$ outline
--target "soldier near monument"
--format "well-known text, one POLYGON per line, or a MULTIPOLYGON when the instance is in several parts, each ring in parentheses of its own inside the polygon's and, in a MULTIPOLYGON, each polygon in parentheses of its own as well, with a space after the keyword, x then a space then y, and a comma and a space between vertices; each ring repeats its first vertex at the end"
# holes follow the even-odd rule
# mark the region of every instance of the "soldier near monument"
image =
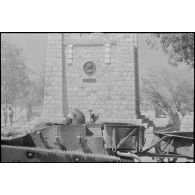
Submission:
POLYGON ((173 121, 173 127, 175 131, 180 131, 182 121, 183 117, 181 113, 178 111, 177 110, 174 114, 173 121))
POLYGON ((5 108, 3 108, 3 114, 4 124, 6 127, 7 121, 7 112, 5 108))
POLYGON ((9 108, 9 115, 10 123, 11 127, 13 123, 13 118, 14 112, 10 106, 9 108))
POLYGON ((85 124, 85 115, 78 109, 74 109, 73 111, 68 114, 63 122, 67 124, 85 124))

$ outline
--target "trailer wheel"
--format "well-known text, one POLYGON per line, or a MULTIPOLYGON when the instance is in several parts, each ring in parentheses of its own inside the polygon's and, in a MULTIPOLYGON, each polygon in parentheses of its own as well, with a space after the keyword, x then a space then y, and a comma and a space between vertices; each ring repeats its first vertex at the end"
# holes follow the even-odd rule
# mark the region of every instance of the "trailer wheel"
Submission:
MULTIPOLYGON (((164 162, 173 163, 177 161, 177 158, 163 157, 157 157, 156 160, 157 158, 157 162, 164 162)), ((170 154, 165 152, 160 148, 160 147, 159 145, 159 147, 155 147, 155 153, 158 154, 170 154)))

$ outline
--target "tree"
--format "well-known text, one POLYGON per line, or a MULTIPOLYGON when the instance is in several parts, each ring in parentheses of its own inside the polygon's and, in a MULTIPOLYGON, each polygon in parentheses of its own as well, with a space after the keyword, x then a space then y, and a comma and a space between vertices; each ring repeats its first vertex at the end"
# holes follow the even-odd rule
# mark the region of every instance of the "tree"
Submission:
POLYGON ((190 71, 186 68, 181 67, 176 69, 172 67, 168 66, 170 67, 162 67, 158 69, 156 69, 150 70, 150 73, 142 79, 142 93, 154 107, 159 108, 170 116, 171 119, 173 119, 175 111, 179 111, 183 116, 187 113, 185 112, 193 111, 194 103, 194 82, 191 81, 194 79, 194 75, 193 71, 190 71))
MULTIPOLYGON (((1 88, 4 84, 4 88, 6 88, 7 93, 7 99, 8 103, 13 104, 16 100, 21 92, 25 90, 26 86, 29 84, 28 71, 26 66, 24 60, 23 50, 7 42, 2 40, 1 45, 1 88)), ((5 94, 2 93, 2 100, 4 100, 5 94)))
POLYGON ((32 105, 39 103, 41 103, 42 99, 43 99, 44 87, 43 77, 40 76, 40 75, 35 78, 34 77, 34 82, 30 77, 33 73, 35 76, 35 74, 32 70, 28 69, 25 63, 23 51, 22 49, 5 41, 2 41, 1 44, 1 93, 1 101, 5 103, 5 89, 6 91, 6 97, 7 103, 16 105, 20 105, 23 107, 27 108, 27 110, 29 120, 32 114, 32 105))
POLYGON ((25 90, 21 91, 17 99, 17 104, 25 106, 27 110, 27 120, 29 121, 31 118, 33 113, 32 112, 32 106, 37 105, 43 104, 42 103, 44 95, 44 78, 40 75, 39 74, 36 78, 36 80, 29 80, 28 84, 26 86, 25 90))
MULTIPOLYGON (((187 64, 189 66, 193 68, 194 68, 194 33, 154 33, 156 34, 152 34, 153 39, 157 38, 160 43, 161 46, 163 51, 169 56, 169 63, 172 65, 177 66, 177 64, 183 62, 187 64)), ((150 38, 151 39, 147 39, 148 44, 152 46, 153 49, 156 45, 156 42, 150 38)))

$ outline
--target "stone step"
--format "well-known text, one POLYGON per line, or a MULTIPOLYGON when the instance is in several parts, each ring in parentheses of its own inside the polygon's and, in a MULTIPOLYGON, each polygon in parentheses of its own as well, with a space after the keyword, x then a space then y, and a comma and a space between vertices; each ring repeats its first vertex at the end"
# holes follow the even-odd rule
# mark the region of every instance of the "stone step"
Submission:
POLYGON ((150 120, 151 119, 144 117, 146 118, 143 118, 142 122, 144 123, 148 123, 150 120))
POLYGON ((141 119, 145 118, 145 115, 140 115, 136 117, 138 118, 136 119, 141 119))
POLYGON ((144 119, 136 119, 136 123, 138 124, 142 124, 143 120, 144 119))

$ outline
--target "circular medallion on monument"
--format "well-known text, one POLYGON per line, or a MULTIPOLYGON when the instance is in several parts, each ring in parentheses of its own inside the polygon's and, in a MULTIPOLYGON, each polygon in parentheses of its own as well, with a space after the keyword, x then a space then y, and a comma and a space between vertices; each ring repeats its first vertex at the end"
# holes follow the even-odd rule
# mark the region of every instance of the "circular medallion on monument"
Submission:
POLYGON ((87 74, 89 76, 90 76, 94 74, 95 74, 96 70, 96 65, 91 61, 89 61, 85 63, 83 67, 83 69, 86 75, 87 74))

